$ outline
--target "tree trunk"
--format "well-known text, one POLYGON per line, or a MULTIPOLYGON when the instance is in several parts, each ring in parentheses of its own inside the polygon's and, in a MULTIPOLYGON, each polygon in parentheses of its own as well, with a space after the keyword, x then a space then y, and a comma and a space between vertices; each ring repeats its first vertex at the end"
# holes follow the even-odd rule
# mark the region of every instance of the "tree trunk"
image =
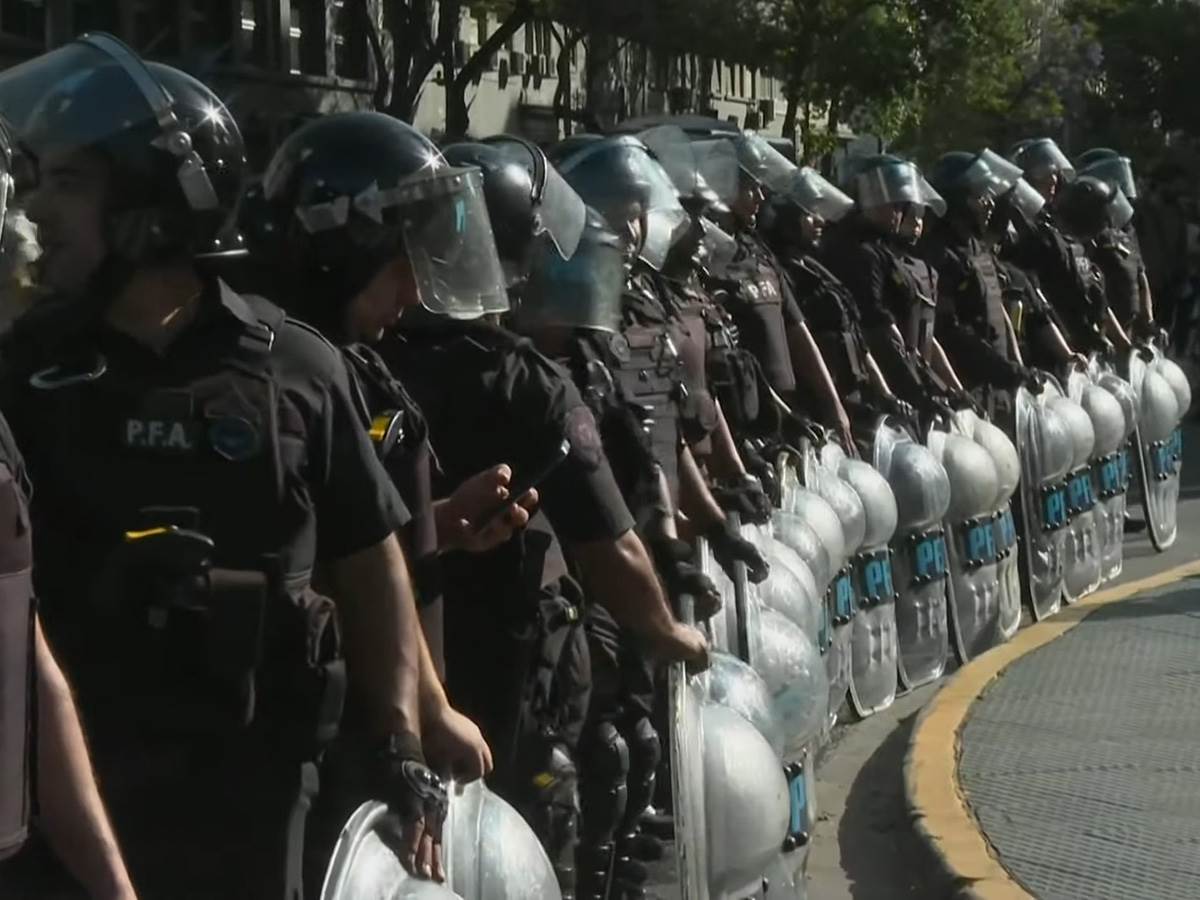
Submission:
POLYGON ((471 56, 459 72, 451 79, 447 73, 446 112, 446 128, 445 139, 450 142, 466 138, 470 126, 469 107, 466 101, 466 90, 468 85, 480 78, 484 70, 485 62, 499 51, 520 28, 532 21, 534 11, 533 0, 517 0, 512 10, 500 25, 471 56))
POLYGON ((799 104, 799 99, 795 90, 789 87, 786 94, 787 105, 781 128, 782 137, 795 143, 797 128, 797 112, 799 104))

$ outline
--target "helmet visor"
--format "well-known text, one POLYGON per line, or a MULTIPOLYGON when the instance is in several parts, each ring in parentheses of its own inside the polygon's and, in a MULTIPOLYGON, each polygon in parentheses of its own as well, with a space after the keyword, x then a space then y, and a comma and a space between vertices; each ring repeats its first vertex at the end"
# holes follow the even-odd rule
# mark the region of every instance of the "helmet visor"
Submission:
POLYGON ((912 204, 925 207, 939 217, 946 213, 946 203, 925 179, 914 164, 907 162, 880 165, 866 171, 857 176, 857 194, 860 207, 867 209, 893 204, 912 204))
POLYGON ((173 99, 151 71, 128 47, 109 35, 92 34, 0 73, 0 112, 12 125, 14 136, 27 155, 37 178, 45 177, 47 167, 78 152, 97 147, 120 134, 134 134, 144 129, 144 142, 177 159, 179 184, 191 209, 199 211, 215 209, 219 202, 199 155, 193 150, 191 139, 174 112, 173 99))
POLYGON ((563 162, 560 171, 587 204, 600 212, 611 228, 620 232, 637 220, 645 220, 639 257, 654 269, 661 270, 671 246, 688 223, 689 217, 680 201, 678 191, 668 174, 636 138, 617 138, 589 145, 563 162))
POLYGON ((540 182, 540 195, 535 198, 535 234, 547 236, 563 258, 570 258, 575 251, 584 230, 587 216, 586 204, 562 177, 539 149, 520 140, 505 136, 486 139, 485 143, 499 151, 507 158, 524 167, 533 174, 535 185, 540 182))
POLYGON ((1021 176, 1021 170, 989 149, 985 149, 977 156, 963 173, 962 182, 969 195, 977 197, 989 196, 994 198, 1001 196, 1011 190, 1021 176))
POLYGON ((483 191, 482 173, 475 169, 444 168, 429 177, 400 184, 390 193, 399 209, 405 251, 411 263, 421 304, 432 312, 457 319, 473 319, 485 314, 506 312, 509 307, 504 276, 492 232, 483 191))
POLYGON ((853 200, 818 173, 809 167, 804 167, 793 171, 785 190, 780 192, 780 196, 794 203, 806 212, 827 222, 837 222, 850 212, 854 204, 853 200))
POLYGON ((1061 174, 1068 178, 1075 176, 1075 169, 1054 141, 1048 137, 1031 141, 1019 150, 1013 161, 1021 166, 1025 175, 1037 178, 1057 174, 1061 174))
POLYGON ((680 127, 672 125, 662 125, 642 132, 639 137, 670 177, 682 197, 699 199, 714 204, 729 204, 737 194, 738 164, 736 152, 729 142, 715 140, 691 142, 680 127))
POLYGON ((1130 160, 1125 157, 1114 157, 1098 161, 1084 168, 1080 173, 1093 176, 1107 182, 1120 190, 1129 201, 1135 201, 1137 197, 1137 191, 1130 160))
POLYGON ((515 310, 514 322, 520 331, 549 326, 616 331, 620 326, 622 292, 625 284, 625 261, 621 240, 597 216, 587 226, 574 253, 568 260, 544 247, 537 251, 530 276, 515 310))
POLYGON ((1132 221, 1134 214, 1134 209, 1130 201, 1121 190, 1117 189, 1113 198, 1109 205, 1109 215, 1113 226, 1118 229, 1123 229, 1132 221))
POLYGON ((1008 194, 1010 205, 1029 222, 1033 222, 1036 217, 1042 210, 1046 203, 1045 197, 1022 177, 1018 179, 1008 194))
POLYGON ((768 190, 778 192, 785 191, 792 174, 798 168, 765 139, 756 133, 745 133, 735 138, 738 161, 743 171, 768 190))
POLYGON ((733 261, 738 249, 735 239, 717 225, 705 219, 700 219, 702 235, 699 247, 699 263, 706 273, 712 276, 722 276, 733 261))

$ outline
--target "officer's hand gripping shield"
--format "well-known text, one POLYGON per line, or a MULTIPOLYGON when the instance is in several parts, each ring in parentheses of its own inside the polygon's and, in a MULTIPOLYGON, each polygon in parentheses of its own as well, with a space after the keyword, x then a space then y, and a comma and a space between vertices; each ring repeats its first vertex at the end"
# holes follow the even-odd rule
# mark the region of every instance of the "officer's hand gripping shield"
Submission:
POLYGON ((1065 551, 1066 530, 1069 520, 1066 476, 1073 463, 1074 447, 1068 424, 1049 404, 1050 398, 1062 395, 1048 384, 1035 396, 1021 386, 1015 393, 1015 419, 1016 443, 1022 466, 1019 522, 1022 540, 1021 565, 1023 591, 1035 620, 1040 621, 1058 612, 1061 605, 1065 570, 1065 551))
POLYGON ((950 484, 950 503, 945 521, 949 576, 947 583, 951 631, 957 658, 964 663, 997 644, 1001 638, 1000 619, 1001 589, 999 571, 999 553, 995 543, 995 517, 1002 486, 996 459, 975 437, 979 420, 972 411, 964 410, 956 414, 943 429, 930 430, 928 446, 946 470, 950 484))
POLYGON ((937 680, 944 671, 949 645, 949 626, 947 614, 947 579, 949 572, 945 530, 942 523, 950 504, 950 481, 945 469, 934 455, 886 417, 878 421, 873 441, 873 464, 892 489, 897 509, 897 526, 890 545, 891 584, 880 584, 877 590, 891 592, 895 598, 899 654, 899 679, 908 689, 937 680))
MULTIPOLYGON (((779 854, 792 823, 788 782, 775 751, 761 733, 735 710, 707 701, 703 676, 691 676, 679 662, 669 668, 668 715, 671 736, 670 759, 674 805, 675 847, 681 897, 691 900, 740 899, 757 889, 767 868, 779 854)), ((681 613, 685 622, 693 619, 689 601, 685 599, 681 613)))
POLYGON ((453 786, 443 834, 442 855, 447 876, 444 886, 409 875, 389 845, 388 807, 373 800, 359 807, 342 830, 325 877, 320 900, 450 900, 457 897, 484 900, 554 900, 562 897, 551 863, 533 831, 512 807, 490 791, 481 780, 465 786, 453 786))
POLYGON ((1173 545, 1177 536, 1177 508, 1182 460, 1182 432, 1180 426, 1182 400, 1190 407, 1190 389, 1183 374, 1174 363, 1166 359, 1156 347, 1133 352, 1129 363, 1130 383, 1139 401, 1139 422, 1134 434, 1134 464, 1149 536, 1156 550, 1161 552, 1173 545), (1144 360, 1142 352, 1151 358, 1144 360))

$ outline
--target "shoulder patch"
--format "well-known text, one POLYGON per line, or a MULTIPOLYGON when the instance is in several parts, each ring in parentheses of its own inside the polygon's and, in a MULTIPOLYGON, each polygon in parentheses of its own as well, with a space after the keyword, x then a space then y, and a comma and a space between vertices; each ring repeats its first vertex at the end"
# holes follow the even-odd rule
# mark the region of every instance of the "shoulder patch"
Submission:
POLYGON ((601 437, 593 415, 586 406, 576 406, 567 413, 564 425, 567 439, 570 445, 570 453, 589 469, 596 469, 605 457, 601 437))

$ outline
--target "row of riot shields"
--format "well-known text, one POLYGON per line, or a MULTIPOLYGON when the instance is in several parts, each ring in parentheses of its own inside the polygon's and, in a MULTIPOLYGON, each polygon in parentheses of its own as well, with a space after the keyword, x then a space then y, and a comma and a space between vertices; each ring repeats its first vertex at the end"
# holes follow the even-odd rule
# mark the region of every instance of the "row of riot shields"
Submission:
MULTIPOLYGON (((768 525, 741 527, 771 563, 770 577, 754 586, 736 569, 730 581, 701 541, 700 562, 722 591, 723 608, 704 624, 712 641, 712 667, 699 674, 674 665, 668 673, 666 705, 676 856, 683 898, 804 898, 808 843, 817 815, 815 759, 844 709, 861 719, 887 708, 901 692, 940 679, 952 657, 962 664, 1015 635, 1026 607, 1034 620, 1044 619, 1120 574, 1127 496, 1140 498, 1153 544, 1161 550, 1174 542, 1182 446, 1179 423, 1192 398, 1180 368, 1153 349, 1142 349, 1116 366, 1093 359, 1060 380, 1046 375, 1038 390, 1017 389, 991 421, 969 409, 947 415, 922 434, 890 416, 877 419, 862 458, 818 434, 776 455, 781 500, 768 525)), ((347 823, 328 875, 323 900, 370 898, 559 898, 551 863, 521 816, 480 783, 453 790, 445 836, 446 886, 410 880, 386 845, 385 808, 368 803, 347 823)))
POLYGON ((760 585, 730 583, 708 556, 705 569, 721 587, 725 607, 708 625, 716 659, 710 672, 690 677, 680 666, 671 676, 672 762, 681 884, 686 898, 803 897, 808 839, 817 814, 815 759, 842 710, 864 718, 890 706, 899 692, 936 681, 953 658, 963 664, 1015 635, 1025 608, 1039 621, 1121 574, 1126 495, 1139 495, 1156 548, 1174 541, 1181 454, 1180 419, 1191 403, 1187 382, 1179 368, 1151 348, 1116 366, 1093 359, 1060 380, 1046 375, 1035 390, 1018 389, 991 419, 969 409, 947 415, 919 436, 908 423, 880 416, 861 460, 831 441, 818 439, 778 453, 781 501, 768 526, 742 528, 771 562, 771 576, 760 585))

